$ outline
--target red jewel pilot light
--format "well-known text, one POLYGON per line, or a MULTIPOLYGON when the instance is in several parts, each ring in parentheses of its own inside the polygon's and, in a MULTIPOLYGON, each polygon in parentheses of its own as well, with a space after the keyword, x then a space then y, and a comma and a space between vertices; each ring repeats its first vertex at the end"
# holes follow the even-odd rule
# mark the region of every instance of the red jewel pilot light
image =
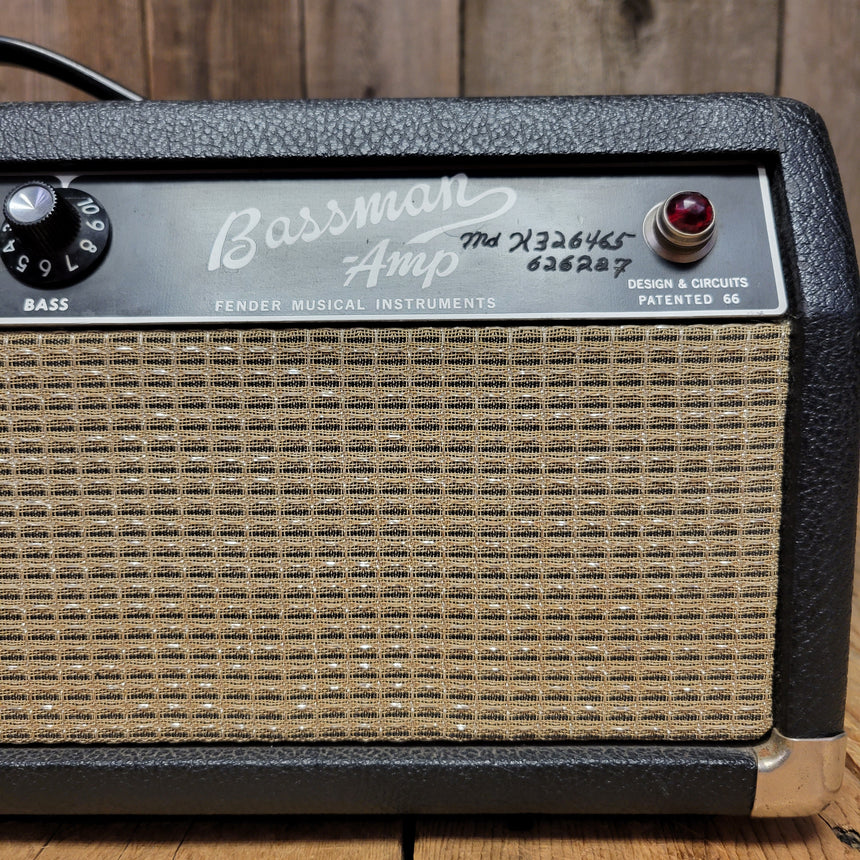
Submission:
POLYGON ((655 252, 667 260, 679 263, 689 263, 703 258, 713 247, 716 237, 715 227, 716 223, 714 206, 704 194, 696 191, 683 191, 675 194, 653 208, 644 219, 643 232, 646 241, 655 252))
POLYGON ((666 221, 677 230, 686 234, 697 235, 710 228, 714 221, 713 207, 708 198, 697 192, 684 192, 672 196, 666 202, 665 207, 666 221))

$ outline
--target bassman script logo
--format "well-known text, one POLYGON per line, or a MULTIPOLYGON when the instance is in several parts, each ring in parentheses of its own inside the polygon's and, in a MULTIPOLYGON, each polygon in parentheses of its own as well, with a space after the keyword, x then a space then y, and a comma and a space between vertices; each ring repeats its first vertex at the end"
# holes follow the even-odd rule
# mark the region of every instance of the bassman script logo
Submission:
MULTIPOLYGON (((439 213, 451 213, 444 223, 422 230, 404 241, 404 245, 424 245, 442 234, 459 235, 460 229, 491 221, 510 211, 518 199, 515 190, 505 186, 498 186, 472 193, 466 174, 459 174, 432 182, 419 182, 402 191, 391 188, 357 196, 345 204, 333 197, 314 213, 310 205, 298 205, 294 215, 279 215, 266 221, 257 206, 231 212, 223 222, 212 244, 207 270, 239 270, 250 264, 262 248, 273 250, 301 243, 313 243, 326 236, 338 237, 348 233, 439 213)), ((346 270, 345 287, 359 274, 367 274, 367 286, 375 286, 380 275, 390 274, 423 276, 422 288, 428 286, 434 276, 445 277, 457 267, 458 254, 440 249, 429 257, 425 252, 387 252, 390 239, 383 236, 361 262, 357 256, 344 257, 343 263, 358 263, 346 270)))

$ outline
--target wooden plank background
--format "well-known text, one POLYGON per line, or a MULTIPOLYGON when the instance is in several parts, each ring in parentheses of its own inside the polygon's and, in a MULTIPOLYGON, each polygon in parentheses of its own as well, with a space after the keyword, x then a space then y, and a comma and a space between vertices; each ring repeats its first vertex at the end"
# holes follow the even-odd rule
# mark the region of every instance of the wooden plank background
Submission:
MULTIPOLYGON (((860 223, 860 149, 854 141, 860 96, 860 2, 854 0, 396 0, 2 0, 1 33, 34 41, 93 67, 146 96, 157 99, 454 96, 752 91, 789 96, 811 103, 827 120, 840 165, 856 234, 860 223)), ((0 856, 6 860, 177 858, 368 858, 663 858, 733 857, 816 858, 856 857, 860 843, 860 629, 854 625, 848 721, 853 750, 841 796, 823 815, 801 820, 768 822, 712 818, 545 818, 514 820, 488 818, 364 819, 112 820, 0 819, 0 856)), ((34 74, 0 67, 0 101, 81 98, 71 89, 34 74)))

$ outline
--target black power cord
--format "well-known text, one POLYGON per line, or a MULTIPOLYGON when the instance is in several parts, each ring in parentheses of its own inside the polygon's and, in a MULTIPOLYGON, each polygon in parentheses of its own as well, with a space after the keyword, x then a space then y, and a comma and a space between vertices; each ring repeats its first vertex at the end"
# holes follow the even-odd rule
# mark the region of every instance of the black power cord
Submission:
POLYGON ((15 66, 37 72, 57 79, 99 99, 106 100, 144 101, 143 97, 87 67, 61 55, 31 43, 7 37, 0 36, 0 64, 15 66))

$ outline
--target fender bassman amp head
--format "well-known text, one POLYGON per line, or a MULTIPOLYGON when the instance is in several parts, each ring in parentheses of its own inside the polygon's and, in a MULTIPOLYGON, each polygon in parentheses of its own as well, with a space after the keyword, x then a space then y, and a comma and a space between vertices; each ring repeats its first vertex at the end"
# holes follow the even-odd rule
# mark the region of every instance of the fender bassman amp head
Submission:
POLYGON ((3 218, 0 278, 0 808, 6 813, 628 812, 810 814, 829 800, 841 777, 857 465, 857 270, 838 177, 822 125, 807 108, 784 100, 739 96, 392 102, 16 105, 0 107, 3 218))

